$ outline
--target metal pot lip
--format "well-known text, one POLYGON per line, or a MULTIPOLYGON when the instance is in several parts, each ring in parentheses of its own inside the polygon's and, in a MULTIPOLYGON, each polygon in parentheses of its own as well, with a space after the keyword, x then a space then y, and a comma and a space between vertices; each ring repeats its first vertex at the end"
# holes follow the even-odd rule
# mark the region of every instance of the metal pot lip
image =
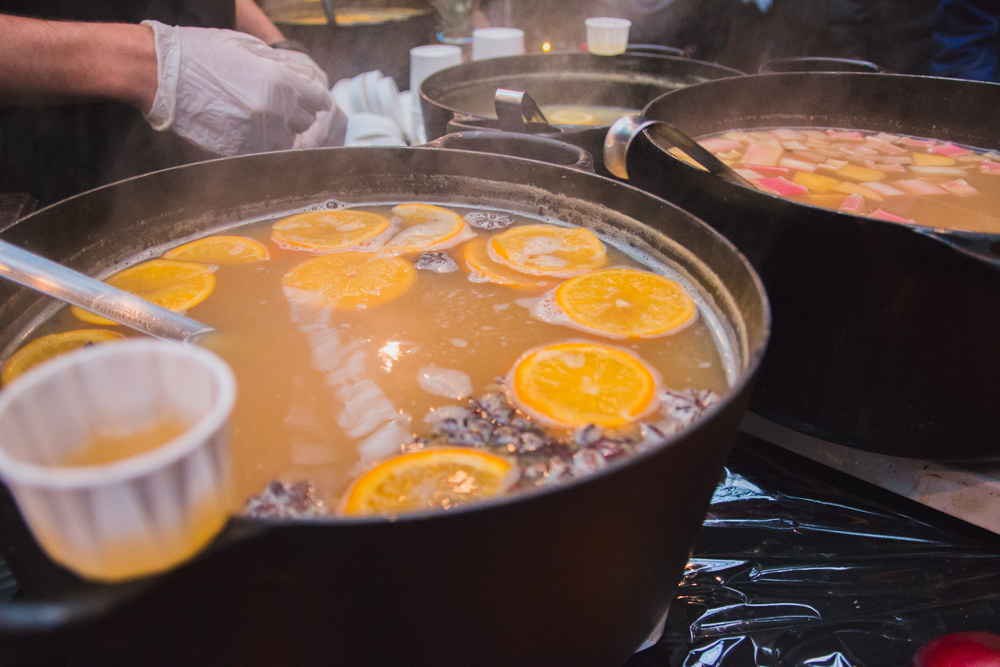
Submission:
POLYGON ((558 171, 566 179, 579 178, 594 179, 621 189, 628 197, 654 200, 659 205, 674 209, 727 249, 728 253, 740 262, 760 299, 762 310, 761 315, 760 342, 747 359, 732 385, 715 405, 711 406, 699 420, 646 451, 636 453, 588 475, 524 493, 490 499, 444 511, 433 511, 404 514, 391 520, 380 516, 366 517, 347 517, 333 516, 304 519, 260 519, 238 516, 231 517, 230 522, 254 530, 287 527, 327 529, 342 527, 359 527, 402 522, 447 521, 450 517, 494 510, 547 497, 552 494, 568 491, 644 463, 703 428, 749 388, 759 369, 771 334, 772 318, 770 303, 761 280, 749 261, 726 237, 699 218, 670 202, 625 183, 569 167, 524 158, 463 150, 418 146, 414 147, 338 147, 281 151, 220 158, 170 168, 111 183, 46 206, 19 220, 15 224, 28 222, 54 208, 87 197, 90 193, 109 190, 127 183, 134 183, 161 174, 224 163, 265 158, 269 156, 332 152, 382 153, 388 156, 402 155, 416 151, 460 154, 474 159, 514 161, 558 171))
MULTIPOLYGON (((692 65, 697 68, 718 71, 723 78, 748 76, 745 72, 716 63, 677 56, 641 53, 628 53, 615 57, 596 56, 587 52, 575 51, 561 51, 547 54, 525 54, 463 63, 431 74, 419 86, 418 93, 421 101, 452 113, 483 119, 479 115, 460 108, 448 106, 427 92, 442 82, 460 75, 467 76, 470 83, 479 78, 494 78, 478 76, 493 69, 499 64, 510 64, 511 68, 507 75, 529 74, 540 73, 538 64, 566 58, 572 63, 579 62, 581 68, 565 70, 566 74, 612 72, 620 71, 613 66, 603 69, 583 67, 587 63, 606 65, 622 64, 621 74, 629 73, 625 62, 647 63, 652 67, 657 63, 668 62, 692 65)), ((559 70, 551 70, 554 75, 559 70)))

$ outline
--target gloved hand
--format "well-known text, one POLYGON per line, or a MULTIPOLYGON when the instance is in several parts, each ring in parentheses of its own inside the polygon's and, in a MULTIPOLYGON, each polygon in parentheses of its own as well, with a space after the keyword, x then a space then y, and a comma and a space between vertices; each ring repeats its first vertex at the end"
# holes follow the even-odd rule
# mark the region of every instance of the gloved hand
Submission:
POLYGON ((291 68, 296 71, 315 81, 325 89, 329 90, 329 84, 327 75, 324 71, 310 56, 305 53, 291 49, 274 49, 276 58, 278 58, 291 68))
POLYGON ((293 146, 296 149, 342 146, 344 145, 348 118, 346 114, 334 103, 329 111, 319 111, 312 126, 304 132, 296 136, 293 146))
POLYGON ((155 130, 170 130, 198 146, 223 156, 292 148, 297 134, 304 132, 313 125, 317 113, 331 108, 329 92, 301 63, 290 65, 279 52, 255 37, 235 31, 203 28, 169 26, 155 21, 143 21, 154 30, 158 72, 158 87, 152 107, 144 116, 155 130))

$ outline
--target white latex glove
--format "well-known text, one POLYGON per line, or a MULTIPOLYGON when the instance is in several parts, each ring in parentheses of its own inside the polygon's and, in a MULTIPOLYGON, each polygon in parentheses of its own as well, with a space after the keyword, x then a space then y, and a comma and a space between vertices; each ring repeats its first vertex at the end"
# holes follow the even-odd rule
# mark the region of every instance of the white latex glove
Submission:
POLYGON ((327 75, 324 71, 310 56, 305 53, 291 49, 274 49, 276 56, 287 65, 294 70, 308 77, 320 85, 325 89, 329 89, 329 84, 327 75))
POLYGON ((293 147, 297 149, 340 146, 344 145, 346 130, 348 122, 348 116, 334 103, 329 111, 319 111, 312 126, 304 132, 296 136, 293 147))
POLYGON ((217 29, 169 26, 155 21, 143 21, 154 30, 158 72, 158 88, 152 107, 144 116, 154 129, 172 131, 198 146, 220 155, 235 155, 292 148, 296 135, 313 126, 317 112, 331 109, 331 99, 326 89, 298 65, 292 66, 261 40, 244 33, 217 29))

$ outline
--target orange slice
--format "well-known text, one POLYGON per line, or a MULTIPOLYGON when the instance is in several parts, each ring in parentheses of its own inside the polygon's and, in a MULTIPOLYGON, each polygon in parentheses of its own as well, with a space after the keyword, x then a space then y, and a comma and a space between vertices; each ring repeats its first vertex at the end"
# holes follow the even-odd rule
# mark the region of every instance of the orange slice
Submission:
POLYGON ((404 227, 380 248, 380 253, 394 255, 418 253, 450 247, 467 238, 467 225, 464 219, 456 213, 447 209, 433 205, 418 203, 396 205, 391 212, 400 218, 404 227))
POLYGON ((394 457, 377 466, 358 479, 349 492, 343 506, 345 515, 395 515, 400 513, 434 509, 445 509, 496 496, 508 488, 512 480, 514 467, 506 459, 477 450, 465 448, 443 448, 424 450, 394 457))
POLYGON ((486 237, 478 236, 468 242, 463 249, 463 257, 467 267, 476 281, 484 281, 502 285, 525 289, 539 288, 548 285, 548 281, 537 277, 533 277, 492 260, 488 252, 488 241, 486 237))
POLYGON ((272 228, 271 239, 283 248, 294 250, 305 250, 315 252, 332 252, 353 249, 361 249, 378 244, 374 240, 391 227, 391 219, 378 214, 348 208, 344 209, 313 211, 294 215, 275 224, 272 228))
POLYGON ((549 275, 563 277, 571 277, 603 266, 606 262, 606 252, 603 244, 592 231, 582 228, 568 228, 544 224, 515 226, 492 237, 489 244, 489 253, 491 258, 518 271, 535 275, 549 275))
MULTIPOLYGON (((150 302, 175 312, 183 312, 197 305, 206 299, 215 288, 216 280, 213 274, 214 268, 200 263, 156 259, 131 267, 109 277, 103 282, 141 297, 150 302)), ((71 310, 76 317, 88 323, 104 325, 115 325, 113 321, 74 306, 71 310)))
POLYGON ((191 242, 170 250, 163 255, 164 259, 195 262, 210 264, 240 264, 266 260, 270 257, 267 249, 260 243, 252 239, 239 236, 217 235, 204 238, 191 242))
POLYGON ((695 302, 676 281, 650 272, 630 269, 608 269, 569 279, 555 289, 554 300, 570 319, 583 327, 612 335, 628 337, 654 336, 667 333, 692 321, 697 311, 695 302))
POLYGON ((511 373, 511 382, 517 401, 533 415, 544 421, 567 427, 578 427, 593 424, 608 428, 619 427, 635 421, 650 409, 654 401, 657 383, 653 373, 644 362, 631 353, 621 349, 583 342, 572 342, 546 346, 529 352, 518 361, 511 373))
POLYGON ((46 361, 89 345, 95 345, 124 340, 124 336, 117 332, 99 329, 83 329, 43 336, 27 344, 11 357, 4 366, 0 379, 5 385, 24 372, 46 361))
POLYGON ((416 279, 416 270, 410 262, 398 257, 387 257, 358 252, 346 252, 311 259, 292 268, 282 279, 287 295, 291 297, 287 290, 300 290, 308 294, 315 306, 334 309, 362 308, 386 302, 401 296, 412 286, 416 279))

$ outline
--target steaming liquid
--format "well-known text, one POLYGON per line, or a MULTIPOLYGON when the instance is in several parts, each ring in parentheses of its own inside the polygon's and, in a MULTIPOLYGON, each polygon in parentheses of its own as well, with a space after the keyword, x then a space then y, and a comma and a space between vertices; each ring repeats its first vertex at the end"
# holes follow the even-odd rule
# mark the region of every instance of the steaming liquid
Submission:
POLYGON ((590 126, 610 126, 620 118, 627 115, 638 114, 640 110, 623 107, 588 105, 562 104, 542 104, 540 109, 550 124, 573 126, 583 125, 590 126))
POLYGON ((87 466, 108 464, 151 451, 169 442, 183 433, 186 427, 177 420, 169 419, 156 421, 148 425, 128 433, 102 432, 91 436, 85 445, 66 456, 60 464, 64 466, 87 466))
MULTIPOLYGON (((360 310, 323 310, 285 296, 281 278, 292 268, 316 255, 280 248, 270 240, 270 228, 279 218, 226 231, 254 238, 269 248, 270 260, 251 264, 219 266, 216 289, 209 298, 189 311, 190 316, 219 330, 201 343, 219 354, 232 366, 239 384, 230 429, 236 510, 275 479, 290 482, 309 480, 320 497, 334 507, 352 480, 371 463, 398 452, 402 443, 428 430, 423 418, 434 407, 468 404, 465 399, 446 398, 451 381, 434 369, 444 369, 478 395, 497 377, 506 375, 520 356, 531 348, 571 340, 585 340, 622 347, 638 355, 661 374, 664 388, 680 390, 692 388, 724 393, 730 385, 724 345, 713 328, 713 313, 695 290, 688 290, 698 302, 699 314, 693 324, 672 335, 645 339, 613 340, 535 319, 521 301, 535 299, 556 286, 563 279, 539 277, 523 290, 487 282, 471 282, 463 257, 464 244, 445 250, 462 268, 450 274, 420 270, 408 293, 390 302, 360 310), (427 372, 442 380, 432 385, 445 390, 428 392, 427 372)), ((608 266, 633 266, 672 275, 668 266, 647 266, 607 243, 608 266)), ((37 334, 80 328, 80 323, 63 308, 37 334)), ((361 207, 388 216, 391 206, 361 207)), ((515 216, 520 225, 539 221, 515 216)), ((477 229, 479 237, 495 234, 477 229)), ((449 205, 461 215, 468 211, 449 205)))
POLYGON ((722 160, 737 170, 762 190, 775 193, 800 203, 903 223, 994 233, 1000 233, 1000 153, 931 139, 864 131, 818 128, 785 128, 731 131, 698 138, 722 160), (853 188, 863 193, 859 205, 846 200, 853 188), (832 178, 837 186, 824 179, 812 179, 811 174, 832 178), (762 158, 749 155, 762 156, 768 160, 763 168, 755 168, 762 158), (789 186, 772 178, 784 179, 794 187, 789 186), (756 146, 766 150, 749 153, 756 146), (777 151, 768 155, 767 148, 777 151))

